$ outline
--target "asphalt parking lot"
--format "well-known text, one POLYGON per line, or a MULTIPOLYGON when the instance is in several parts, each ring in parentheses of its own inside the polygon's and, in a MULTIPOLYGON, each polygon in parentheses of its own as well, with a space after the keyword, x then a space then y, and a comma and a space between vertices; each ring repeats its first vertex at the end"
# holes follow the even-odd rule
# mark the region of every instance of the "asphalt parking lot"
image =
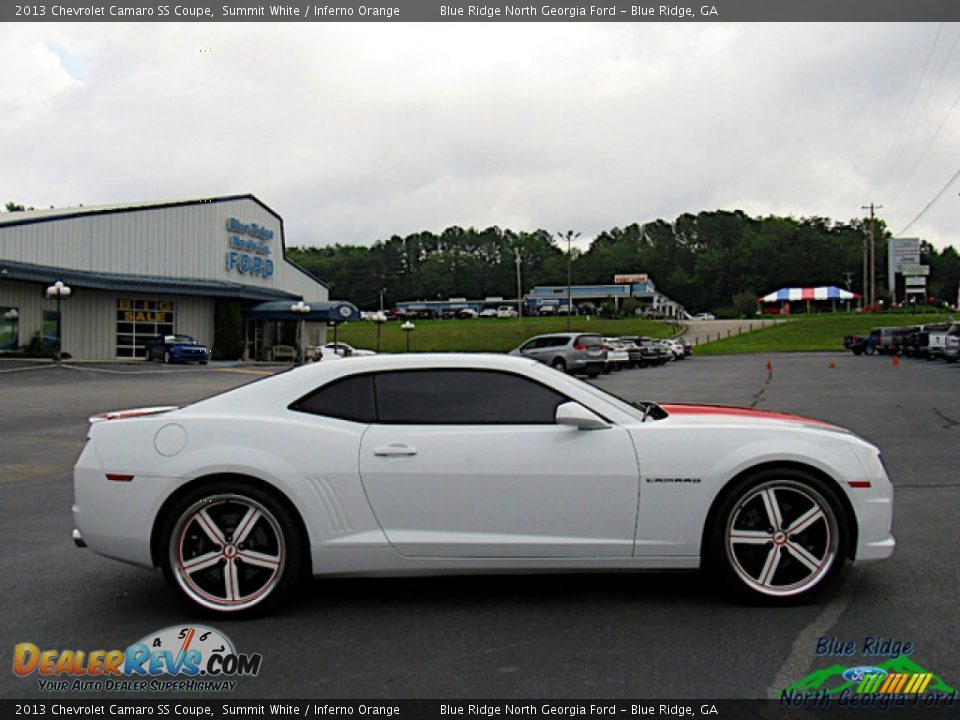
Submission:
POLYGON ((254 380, 258 376, 227 368, 163 368, 140 374, 136 367, 39 368, 8 372, 14 365, 0 365, 0 503, 5 593, 0 620, 0 697, 40 697, 36 679, 19 679, 10 672, 13 644, 30 641, 42 648, 120 649, 156 630, 179 623, 208 622, 229 635, 240 651, 263 653, 261 675, 242 681, 233 697, 390 698, 604 698, 768 698, 815 669, 862 659, 815 657, 816 640, 825 635, 861 644, 869 635, 913 643, 912 661, 960 687, 957 598, 960 576, 955 547, 960 530, 960 366, 839 354, 811 354, 693 358, 666 366, 604 375, 595 384, 626 398, 727 403, 794 412, 845 425, 880 446, 897 489, 895 523, 899 550, 889 562, 849 569, 837 590, 816 604, 777 610, 743 605, 715 591, 701 574, 638 574, 314 580, 268 617, 247 621, 208 621, 180 603, 158 573, 132 568, 75 548, 70 540, 71 468, 82 445, 88 416, 108 409, 186 402, 254 380))

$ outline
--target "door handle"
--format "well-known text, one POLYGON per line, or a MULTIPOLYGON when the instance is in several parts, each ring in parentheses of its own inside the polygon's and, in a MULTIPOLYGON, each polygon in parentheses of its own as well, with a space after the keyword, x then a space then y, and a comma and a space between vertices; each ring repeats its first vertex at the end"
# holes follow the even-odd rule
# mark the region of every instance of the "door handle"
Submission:
POLYGON ((382 446, 375 448, 374 453, 377 456, 412 456, 417 454, 417 449, 406 445, 398 444, 393 444, 386 446, 382 446))

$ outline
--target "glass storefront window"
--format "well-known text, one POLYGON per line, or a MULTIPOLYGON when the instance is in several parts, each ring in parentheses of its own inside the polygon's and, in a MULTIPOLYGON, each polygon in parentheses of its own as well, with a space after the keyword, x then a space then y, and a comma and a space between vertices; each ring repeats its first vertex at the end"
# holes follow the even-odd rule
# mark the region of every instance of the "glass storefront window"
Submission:
POLYGON ((162 300, 128 299, 118 299, 116 314, 116 354, 118 358, 145 358, 145 345, 147 341, 161 334, 173 334, 175 325, 175 306, 173 302, 162 300))
POLYGON ((15 307, 0 307, 0 351, 16 350, 19 343, 19 309, 15 307))

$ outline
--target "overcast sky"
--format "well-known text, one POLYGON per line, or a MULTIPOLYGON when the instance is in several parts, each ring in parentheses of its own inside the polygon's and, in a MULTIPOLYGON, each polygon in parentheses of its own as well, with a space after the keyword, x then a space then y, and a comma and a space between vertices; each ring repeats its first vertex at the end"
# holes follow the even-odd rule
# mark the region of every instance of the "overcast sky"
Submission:
MULTIPOLYGON (((284 217, 289 245, 360 244, 420 230, 438 231, 450 225, 581 231, 587 238, 607 228, 708 209, 742 209, 751 214, 821 215, 847 221, 871 200, 886 206, 879 213, 899 233, 960 168, 960 110, 948 114, 960 95, 960 26, 932 24, 350 24, 79 24, 0 24, 0 194, 0 201, 15 200, 38 208, 186 198, 252 192, 284 217), (923 152, 946 117, 946 123, 924 157, 923 152)), ((960 243, 960 182, 909 233, 940 245, 960 243)))

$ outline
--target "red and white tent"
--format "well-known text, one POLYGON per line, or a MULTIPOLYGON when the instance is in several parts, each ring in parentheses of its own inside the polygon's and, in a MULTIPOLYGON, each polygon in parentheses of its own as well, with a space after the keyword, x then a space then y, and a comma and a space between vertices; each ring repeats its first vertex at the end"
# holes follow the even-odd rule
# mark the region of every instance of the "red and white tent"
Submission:
POLYGON ((859 295, 833 286, 824 286, 822 287, 800 288, 782 288, 758 299, 763 303, 787 302, 811 300, 851 300, 859 297, 859 295))

